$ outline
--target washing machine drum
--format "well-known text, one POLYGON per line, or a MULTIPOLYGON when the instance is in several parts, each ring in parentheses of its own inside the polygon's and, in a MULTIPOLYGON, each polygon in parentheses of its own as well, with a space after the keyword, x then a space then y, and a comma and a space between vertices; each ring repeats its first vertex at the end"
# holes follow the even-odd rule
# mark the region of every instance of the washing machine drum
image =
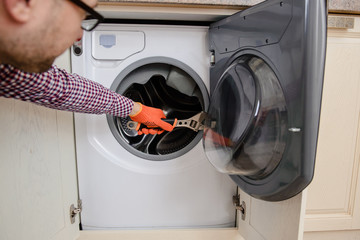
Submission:
MULTIPOLYGON (((125 96, 137 102, 140 102, 148 106, 159 108, 166 112, 167 118, 173 118, 184 119, 189 118, 202 110, 202 106, 198 98, 194 96, 189 96, 167 85, 165 78, 161 75, 155 75, 144 84, 132 84, 124 93, 125 96)), ((136 130, 127 129, 127 123, 130 118, 118 118, 117 123, 118 127, 121 132, 123 137, 127 140, 129 144, 137 150, 152 155, 163 155, 176 152, 186 147, 196 136, 198 133, 186 128, 176 128, 171 132, 165 132, 159 135, 138 135, 136 130)))
MULTIPOLYGON (((147 63, 140 63, 138 67, 131 66, 126 73, 119 74, 111 89, 137 102, 141 102, 145 105, 161 109, 163 110, 167 118, 187 119, 206 109, 209 101, 208 93, 204 84, 198 75, 186 66, 176 66, 170 62, 176 63, 171 59, 162 59, 162 62, 158 59, 149 59, 147 63)), ((118 117, 108 116, 108 122, 111 130, 116 139, 123 147, 136 156, 149 160, 171 160, 184 154, 190 150, 199 142, 202 137, 202 132, 196 132, 187 128, 175 128, 172 132, 167 132, 157 135, 138 135, 137 131, 128 128, 127 124, 131 119, 128 117, 124 118, 118 117)), ((177 65, 181 65, 177 61, 177 65)))

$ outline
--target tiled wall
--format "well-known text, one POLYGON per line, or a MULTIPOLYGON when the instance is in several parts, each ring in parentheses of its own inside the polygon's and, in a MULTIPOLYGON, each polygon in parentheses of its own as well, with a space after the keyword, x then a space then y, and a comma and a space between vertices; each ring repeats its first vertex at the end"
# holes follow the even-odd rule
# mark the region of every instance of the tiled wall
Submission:
POLYGON ((329 9, 333 11, 350 12, 355 12, 360 13, 360 0, 329 0, 329 9))

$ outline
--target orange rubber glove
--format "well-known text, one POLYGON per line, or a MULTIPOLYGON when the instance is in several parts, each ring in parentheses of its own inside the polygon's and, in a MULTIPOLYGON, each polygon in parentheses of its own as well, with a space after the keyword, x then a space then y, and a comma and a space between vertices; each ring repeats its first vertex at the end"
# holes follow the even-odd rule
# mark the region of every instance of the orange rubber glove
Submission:
POLYGON ((207 139, 212 141, 215 146, 221 146, 232 147, 234 144, 230 138, 227 138, 218 133, 211 129, 205 129, 204 133, 204 137, 208 138, 207 139))
POLYGON ((154 129, 143 128, 138 130, 138 135, 146 134, 150 134, 152 135, 156 134, 160 134, 164 132, 166 130, 154 129))
POLYGON ((166 118, 166 117, 162 110, 157 108, 154 108, 143 105, 141 103, 137 103, 140 104, 140 110, 136 113, 133 115, 129 115, 132 120, 143 124, 147 126, 149 129, 144 128, 138 131, 138 135, 145 134, 161 134, 164 130, 168 131, 172 131, 174 127, 174 126, 161 120, 162 119, 166 118), (156 128, 161 128, 160 130, 158 129, 153 129, 156 128))

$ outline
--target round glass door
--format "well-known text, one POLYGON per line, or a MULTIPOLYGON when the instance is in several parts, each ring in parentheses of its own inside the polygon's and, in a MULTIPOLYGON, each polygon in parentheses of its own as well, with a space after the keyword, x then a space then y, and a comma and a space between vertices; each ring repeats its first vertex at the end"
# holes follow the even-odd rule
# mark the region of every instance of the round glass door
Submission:
POLYGON ((207 126, 204 132, 204 141, 203 141, 205 152, 211 163, 221 172, 233 175, 241 175, 253 179, 261 179, 265 177, 275 169, 281 160, 285 147, 287 128, 287 110, 284 95, 275 73, 264 60, 254 55, 243 55, 230 65, 225 71, 221 77, 211 97, 207 126))

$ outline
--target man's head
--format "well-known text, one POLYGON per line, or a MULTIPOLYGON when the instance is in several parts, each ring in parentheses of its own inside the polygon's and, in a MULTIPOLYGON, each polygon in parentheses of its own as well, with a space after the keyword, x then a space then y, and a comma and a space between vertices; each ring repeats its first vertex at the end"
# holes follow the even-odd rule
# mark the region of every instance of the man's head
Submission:
MULTIPOLYGON (((48 70, 55 59, 58 56, 71 46, 73 42, 82 37, 81 21, 85 18, 86 14, 82 9, 68 0, 2 0, 0 3, 0 63, 10 64, 25 71, 32 72, 42 72, 48 70)), ((97 4, 97 0, 84 0, 82 1, 93 8, 97 4)))

